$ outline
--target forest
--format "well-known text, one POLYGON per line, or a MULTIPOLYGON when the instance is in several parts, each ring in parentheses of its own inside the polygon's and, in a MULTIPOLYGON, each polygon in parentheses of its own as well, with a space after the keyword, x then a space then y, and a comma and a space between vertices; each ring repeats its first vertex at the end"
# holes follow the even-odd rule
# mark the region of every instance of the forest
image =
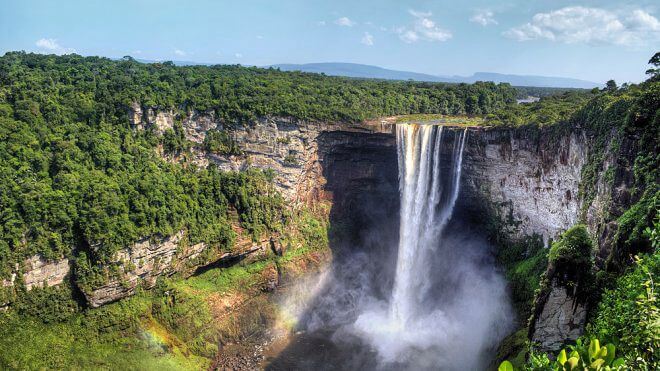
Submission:
MULTIPOLYGON (((285 221, 281 196, 269 189, 269 174, 260 172, 222 173, 213 167, 198 169, 165 161, 156 154, 155 148, 161 144, 166 152, 179 152, 190 147, 177 126, 160 137, 151 130, 137 132, 129 126, 128 109, 135 102, 145 107, 168 108, 183 112, 188 110, 213 111, 229 126, 265 115, 278 115, 301 119, 351 122, 387 115, 411 113, 480 114, 502 109, 515 101, 516 90, 506 84, 483 83, 454 85, 360 80, 237 66, 196 66, 178 67, 170 62, 145 64, 128 57, 118 61, 97 57, 40 55, 21 52, 11 52, 0 58, 0 204, 2 208, 2 222, 0 226, 0 277, 8 277, 10 268, 27 257, 38 253, 47 259, 75 256, 78 280, 94 282, 95 268, 107 262, 117 250, 143 237, 168 236, 185 229, 190 243, 204 242, 219 250, 229 248, 234 237, 227 219, 229 209, 237 209, 242 226, 256 238, 266 230, 277 230, 285 221)), ((211 152, 234 153, 238 151, 223 131, 214 132, 207 137, 204 147, 211 152)))
MULTIPOLYGON (((602 89, 558 91, 548 95, 546 90, 519 90, 507 84, 480 82, 471 85, 352 79, 233 65, 201 66, 176 66, 170 62, 145 64, 128 57, 118 60, 96 57, 42 55, 11 51, 0 58, 0 280, 9 279, 14 266, 36 253, 47 259, 71 258, 77 285, 90 288, 105 280, 102 270, 116 252, 142 238, 160 238, 185 230, 186 244, 205 243, 218 252, 230 250, 237 237, 232 222, 236 222, 253 239, 292 228, 295 219, 302 225, 304 243, 327 243, 326 225, 305 214, 292 215, 281 195, 273 188, 273 171, 223 172, 213 165, 203 168, 168 160, 158 153, 177 154, 191 149, 178 123, 161 136, 152 128, 137 131, 128 123, 131 105, 180 112, 214 112, 227 129, 264 116, 290 117, 311 122, 355 123, 384 116, 422 114, 479 117, 480 125, 491 127, 551 127, 559 133, 579 128, 594 146, 584 165, 579 197, 588 205, 596 197, 601 177, 609 183, 622 173, 603 166, 608 153, 631 160, 617 165, 633 170, 628 206, 606 216, 616 223, 612 253, 596 270, 592 252, 597 246, 580 226, 573 227, 547 249, 511 246, 511 256, 497 257, 507 274, 521 313, 530 315, 535 297, 547 286, 547 267, 582 267, 589 280, 585 297, 594 307, 585 336, 564 353, 562 367, 542 353, 513 352, 515 366, 532 370, 562 369, 574 350, 580 360, 600 357, 614 367, 615 358, 609 359, 593 339, 616 348, 627 364, 652 369, 660 365, 657 296, 652 278, 658 275, 658 208, 660 204, 658 140, 659 136, 660 78, 657 68, 644 83, 602 89), (515 104, 520 93, 545 95, 538 103, 515 104)), ((97 345, 101 353, 117 347, 126 332, 137 337, 139 324, 154 318, 169 323, 173 332, 182 320, 191 328, 191 352, 207 356, 217 350, 189 313, 201 307, 200 292, 168 279, 153 291, 95 312, 79 307, 70 286, 60 292, 36 289, 29 296, 22 287, 12 292, 0 286, 0 299, 15 303, 16 313, 10 312, 0 323, 9 340, 1 342, 0 367, 21 356, 11 341, 25 342, 42 331, 48 334, 28 356, 34 368, 45 366, 40 357, 57 342, 61 332, 50 324, 63 327, 71 340, 79 336, 97 345)), ((210 131, 201 148, 211 154, 241 155, 241 151, 226 131, 210 131)), ((249 268, 236 266, 233 270, 209 272, 190 282, 206 287, 208 278, 225 286, 241 281, 224 275, 249 276, 249 268)), ((57 368, 78 362, 67 352, 47 356, 46 367, 57 368)), ((98 355, 90 355, 80 367, 95 367, 98 355)))

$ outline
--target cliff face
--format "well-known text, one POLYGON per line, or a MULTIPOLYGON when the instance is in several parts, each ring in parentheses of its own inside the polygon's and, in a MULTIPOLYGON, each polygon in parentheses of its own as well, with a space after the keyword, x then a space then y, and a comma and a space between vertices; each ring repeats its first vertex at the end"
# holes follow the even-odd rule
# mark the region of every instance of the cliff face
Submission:
MULTIPOLYGON (((293 209, 302 205, 315 205, 318 200, 332 201, 331 218, 333 227, 344 234, 347 247, 372 245, 376 248, 386 240, 398 240, 398 170, 394 125, 383 122, 352 124, 311 122, 279 117, 263 117, 249 123, 227 125, 210 112, 191 112, 185 115, 143 108, 135 104, 129 113, 132 126, 137 130, 153 130, 159 135, 180 121, 186 138, 194 144, 188 160, 202 167, 212 163, 227 171, 239 171, 251 167, 274 170, 274 181, 293 209), (213 129, 228 130, 240 154, 223 155, 204 151, 203 144, 207 133, 213 129), (367 231, 380 230, 385 238, 374 239, 367 231)), ((580 131, 559 132, 543 129, 469 128, 465 147, 461 191, 456 209, 476 215, 483 221, 493 213, 512 238, 519 238, 536 234, 541 236, 546 243, 577 222, 583 205, 578 196, 582 170, 589 152, 588 138, 580 131)), ((152 288, 158 277, 179 273, 190 275, 198 268, 220 260, 267 252, 270 247, 268 238, 258 242, 242 241, 228 253, 212 253, 206 245, 182 246, 183 230, 175 235, 141 240, 115 254, 113 271, 104 285, 81 288, 90 306, 95 307, 132 295, 138 287, 152 288)), ((558 291, 551 294, 536 326, 539 334, 556 334, 560 338, 579 334, 584 323, 583 309, 571 312, 567 308, 570 295, 558 291)), ((28 288, 43 284, 50 286, 61 284, 70 270, 67 259, 50 262, 36 257, 17 269, 21 272, 28 288)), ((591 231, 601 230, 603 210, 612 192, 609 184, 600 180, 596 200, 587 208, 591 231)), ((445 128, 443 151, 449 155, 458 128, 445 128)), ((4 281, 3 286, 9 286, 14 282, 4 281)))
POLYGON ((476 129, 470 131, 465 149, 463 185, 463 198, 464 206, 477 210, 485 203, 493 209, 507 229, 511 237, 516 238, 537 234, 542 237, 547 247, 548 241, 575 224, 578 220, 581 203, 578 196, 582 168, 586 161, 588 150, 584 134, 572 132, 561 135, 530 129, 476 129))
MULTIPOLYGON (((192 162, 201 167, 213 163, 224 171, 239 171, 251 167, 274 170, 275 184, 293 208, 303 204, 313 205, 320 200, 337 200, 331 212, 335 220, 352 220, 363 223, 375 223, 378 218, 367 218, 372 213, 364 211, 375 205, 379 205, 382 215, 395 215, 398 208, 395 142, 391 126, 378 123, 349 124, 309 122, 277 117, 265 117, 246 124, 227 127, 210 112, 192 112, 184 116, 168 111, 162 111, 133 105, 129 113, 130 123, 135 130, 154 130, 159 136, 180 121, 187 139, 193 143, 192 162), (228 129, 232 139, 240 149, 240 155, 225 155, 206 152, 203 148, 204 140, 209 130, 228 129)), ((268 253, 271 248, 270 235, 255 243, 240 236, 230 252, 217 251, 203 244, 186 246, 182 243, 185 230, 170 236, 145 238, 117 252, 104 272, 104 284, 84 285, 80 288, 89 306, 97 307, 132 295, 138 287, 152 288, 160 276, 169 276, 176 273, 186 276, 193 274, 196 269, 213 263, 268 253)), ((69 259, 47 260, 39 256, 34 256, 15 268, 10 279, 1 281, 1 287, 12 288, 20 275, 28 291, 37 286, 56 286, 62 284, 71 273, 69 259)), ((0 307, 9 304, 0 300, 0 307)))

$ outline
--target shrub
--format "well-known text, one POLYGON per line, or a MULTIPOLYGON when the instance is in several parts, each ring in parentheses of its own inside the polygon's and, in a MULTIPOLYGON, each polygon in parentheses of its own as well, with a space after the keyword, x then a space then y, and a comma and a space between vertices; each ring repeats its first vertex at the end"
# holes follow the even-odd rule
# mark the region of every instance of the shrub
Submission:
POLYGON ((631 364, 640 366, 645 365, 650 369, 660 369, 660 313, 657 307, 657 295, 654 284, 654 278, 660 274, 660 252, 652 255, 637 259, 635 267, 618 279, 614 289, 605 291, 601 301, 597 308, 595 316, 588 327, 588 332, 605 340, 615 343, 626 356, 631 364))
MULTIPOLYGON (((597 371, 604 370, 617 370, 626 369, 626 361, 622 358, 616 358, 616 347, 612 344, 608 344, 601 346, 598 339, 593 339, 587 343, 578 338, 575 344, 561 350, 556 357, 556 361, 551 361, 547 354, 531 352, 528 363, 522 369, 526 371, 548 371, 581 370, 597 371)), ((498 371, 513 371, 516 369, 510 361, 503 361, 499 366, 498 371)))

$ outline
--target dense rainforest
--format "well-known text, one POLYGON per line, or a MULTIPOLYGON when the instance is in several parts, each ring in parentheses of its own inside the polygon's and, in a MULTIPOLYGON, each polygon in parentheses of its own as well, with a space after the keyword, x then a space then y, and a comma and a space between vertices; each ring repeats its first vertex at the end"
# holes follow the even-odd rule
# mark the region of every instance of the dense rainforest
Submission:
MULTIPOLYGON (((583 263, 590 273, 594 307, 587 334, 617 346, 624 356, 640 358, 652 367, 658 364, 658 332, 656 294, 652 279, 658 272, 658 155, 660 84, 657 70, 646 83, 589 91, 573 90, 545 96, 537 103, 515 105, 516 96, 538 91, 531 88, 519 91, 507 84, 477 83, 469 85, 351 79, 239 66, 175 66, 171 63, 142 64, 128 57, 118 60, 95 57, 39 55, 13 51, 0 58, 0 281, 8 279, 14 266, 35 253, 47 259, 71 258, 77 285, 93 285, 104 279, 99 269, 112 258, 114 253, 139 239, 169 236, 185 229, 187 245, 203 242, 218 252, 230 249, 236 237, 235 222, 254 239, 273 231, 297 229, 301 243, 309 246, 327 243, 327 223, 305 213, 293 215, 272 184, 274 173, 266 171, 223 172, 211 164, 207 169, 171 161, 157 153, 159 148, 174 155, 191 147, 177 126, 160 136, 154 129, 136 130, 128 123, 131 104, 178 111, 212 111, 227 127, 270 115, 317 121, 352 123, 384 116, 414 114, 466 115, 483 117, 482 126, 556 127, 557 132, 579 128, 596 144, 584 168, 580 197, 589 203, 596 195, 601 172, 612 182, 619 174, 614 166, 605 170, 602 164, 608 153, 621 154, 634 142, 632 193, 627 207, 607 217, 617 222, 613 253, 596 270, 592 253, 596 243, 575 229, 546 249, 512 245, 509 256, 500 259, 525 315, 533 310, 534 291, 545 283, 541 276, 548 265, 583 263)), ((147 354, 163 352, 154 337, 177 334, 175 364, 151 364, 147 367, 180 368, 183 358, 190 368, 208 367, 207 359, 217 352, 217 335, 204 324, 214 321, 202 298, 234 286, 247 286, 253 275, 276 263, 278 268, 293 257, 261 262, 254 266, 209 271, 184 282, 166 279, 150 292, 140 292, 134 297, 96 310, 86 309, 68 283, 61 291, 44 289, 0 288, 0 301, 13 302, 13 308, 0 315, 0 366, 10 368, 51 368, 146 367, 147 354), (15 347, 38 338, 29 350, 15 347)), ((225 131, 213 131, 205 139, 203 149, 211 153, 240 154, 225 131)), ((532 352, 530 369, 553 369, 549 358, 532 352)))
MULTIPOLYGON (((170 235, 180 229, 188 229, 191 243, 205 242, 215 246, 227 246, 232 236, 225 219, 229 206, 237 209, 244 227, 257 235, 265 228, 275 229, 282 220, 275 210, 281 207, 281 199, 273 193, 263 194, 269 175, 257 173, 223 174, 213 169, 193 169, 166 162, 156 156, 152 149, 161 143, 167 152, 185 149, 186 141, 170 131, 160 139, 151 131, 136 133, 128 123, 128 109, 134 101, 142 105, 181 110, 213 110, 230 124, 268 114, 315 120, 357 121, 378 116, 419 112, 455 114, 476 114, 492 112, 514 102, 515 90, 508 85, 485 83, 454 85, 356 80, 237 66, 200 66, 176 67, 172 63, 142 64, 128 58, 118 61, 103 58, 72 55, 58 57, 16 52, 0 57, 0 148, 2 224, 0 228, 0 271, 6 275, 11 264, 38 252, 48 259, 71 254, 74 246, 80 247, 85 259, 79 259, 81 275, 91 269, 84 261, 102 262, 120 248, 142 237, 170 235)), ((210 151, 218 150, 223 143, 210 136, 206 145, 210 151)))

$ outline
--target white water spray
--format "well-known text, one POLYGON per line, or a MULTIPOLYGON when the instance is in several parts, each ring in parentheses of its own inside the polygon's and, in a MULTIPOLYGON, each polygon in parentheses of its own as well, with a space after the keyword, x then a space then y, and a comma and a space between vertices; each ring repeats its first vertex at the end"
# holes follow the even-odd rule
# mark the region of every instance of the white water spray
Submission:
POLYGON ((353 331, 371 344, 385 365, 398 364, 405 369, 479 370, 488 359, 487 349, 507 332, 511 321, 504 281, 484 260, 487 256, 485 243, 461 233, 444 236, 443 231, 452 216, 459 193, 463 152, 468 134, 467 130, 446 129, 441 126, 404 124, 396 127, 399 161, 399 179, 401 203, 399 240, 393 289, 389 301, 362 301, 368 303, 352 326, 353 331), (452 145, 451 152, 446 150, 448 144, 452 145), (453 135, 453 142, 449 139, 445 135, 453 135))
POLYGON ((442 182, 440 156, 443 127, 432 125, 397 125, 397 137, 399 160, 399 172, 401 199, 400 234, 395 280, 390 307, 391 320, 404 328, 409 320, 415 317, 416 309, 424 298, 428 285, 428 253, 434 250, 438 242, 438 238, 451 215, 458 195, 463 151, 467 130, 455 135, 449 182, 442 182), (449 185, 445 191, 442 184, 449 185), (443 193, 447 194, 443 203, 443 193))

